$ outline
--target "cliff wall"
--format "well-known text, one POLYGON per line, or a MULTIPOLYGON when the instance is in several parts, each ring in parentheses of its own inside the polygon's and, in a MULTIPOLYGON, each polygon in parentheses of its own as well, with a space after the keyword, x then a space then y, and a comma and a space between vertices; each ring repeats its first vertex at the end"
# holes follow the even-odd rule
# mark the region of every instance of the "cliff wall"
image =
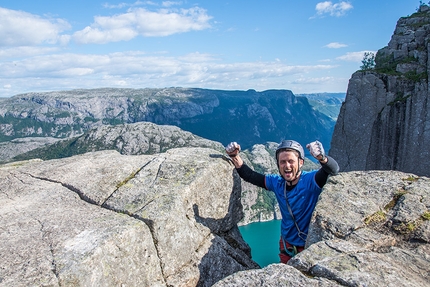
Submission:
POLYGON ((430 125, 429 76, 430 67, 429 63, 430 21, 430 8, 423 4, 418 11, 410 16, 399 19, 392 37, 388 45, 377 52, 375 60, 375 68, 368 71, 359 71, 353 74, 350 80, 345 101, 341 108, 340 112, 333 134, 330 153, 338 162, 342 171, 361 170, 396 170, 413 173, 420 175, 430 176, 430 162, 426 160, 430 154, 430 125))

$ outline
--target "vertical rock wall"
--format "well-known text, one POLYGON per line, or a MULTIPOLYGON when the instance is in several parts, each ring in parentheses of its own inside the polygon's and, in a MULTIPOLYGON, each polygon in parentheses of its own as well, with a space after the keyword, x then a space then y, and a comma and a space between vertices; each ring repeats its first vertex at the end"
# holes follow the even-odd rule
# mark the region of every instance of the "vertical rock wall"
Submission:
POLYGON ((337 159, 342 171, 361 170, 396 170, 430 176, 430 164, 426 160, 430 152, 430 148, 427 143, 430 139, 430 120, 428 114, 430 108, 428 100, 429 92, 429 85, 428 45, 430 38, 430 11, 428 6, 422 5, 417 13, 399 20, 388 46, 378 51, 375 59, 376 63, 375 69, 368 71, 359 71, 353 74, 350 80, 345 101, 342 107, 335 127, 331 144, 330 155, 337 159))

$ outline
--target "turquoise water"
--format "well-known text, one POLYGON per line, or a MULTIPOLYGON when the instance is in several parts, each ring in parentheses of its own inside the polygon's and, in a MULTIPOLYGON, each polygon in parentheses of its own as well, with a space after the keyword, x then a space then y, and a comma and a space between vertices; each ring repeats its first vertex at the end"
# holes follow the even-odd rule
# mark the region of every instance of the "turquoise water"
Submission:
POLYGON ((278 256, 279 250, 280 228, 281 220, 272 220, 274 221, 260 222, 253 223, 243 226, 239 226, 239 229, 244 239, 248 244, 251 248, 252 259, 256 262, 262 267, 266 266, 273 263, 279 263, 280 261, 278 256))

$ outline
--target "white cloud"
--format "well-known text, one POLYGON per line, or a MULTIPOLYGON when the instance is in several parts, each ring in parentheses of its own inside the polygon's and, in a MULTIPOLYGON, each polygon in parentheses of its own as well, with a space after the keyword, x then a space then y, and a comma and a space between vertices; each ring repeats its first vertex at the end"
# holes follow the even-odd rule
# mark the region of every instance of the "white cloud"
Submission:
POLYGON ((111 9, 120 9, 125 7, 129 7, 130 5, 126 3, 123 2, 118 4, 114 4, 104 3, 103 6, 104 8, 111 9))
POLYGON ((358 52, 349 52, 346 54, 342 56, 336 58, 336 59, 345 61, 354 62, 360 62, 362 61, 364 57, 364 53, 369 52, 376 54, 376 51, 360 51, 358 52))
POLYGON ((206 29, 210 27, 209 21, 212 17, 208 16, 205 9, 194 7, 189 9, 182 9, 178 12, 170 11, 165 9, 154 12, 141 8, 132 9, 125 13, 109 17, 105 16, 95 17, 93 24, 73 34, 74 40, 79 43, 96 43, 101 44, 105 43, 131 40, 139 35, 147 37, 159 37, 191 31, 196 31, 206 29))
POLYGON ((68 40, 67 36, 63 37, 62 32, 66 30, 70 29, 70 25, 65 21, 61 19, 49 19, 45 18, 25 12, 7 9, 0 7, 0 46, 28 46, 32 45, 64 43, 68 40))
POLYGON ((336 49, 341 48, 348 47, 348 45, 336 42, 331 42, 333 43, 330 43, 324 46, 324 47, 329 48, 336 49))
POLYGON ((279 61, 269 62, 248 62, 228 64, 220 63, 221 61, 208 54, 194 53, 177 58, 164 56, 153 56, 137 52, 125 52, 123 53, 115 53, 104 55, 58 54, 38 56, 19 61, 7 62, 0 63, 0 77, 9 77, 8 75, 15 77, 52 76, 59 77, 67 75, 69 77, 78 77, 87 74, 104 74, 123 76, 128 76, 136 74, 150 74, 155 77, 178 74, 187 75, 197 72, 202 73, 205 77, 212 73, 218 77, 227 73, 234 74, 239 77, 251 78, 266 77, 280 77, 293 74, 307 72, 314 70, 330 69, 332 66, 327 65, 303 66, 291 66, 279 61))
POLYGON ((316 10, 318 15, 328 14, 331 16, 335 16, 337 17, 342 16, 349 10, 353 8, 352 4, 344 1, 334 4, 330 1, 323 1, 325 2, 320 2, 316 4, 316 10))
POLYGON ((57 52, 59 51, 59 48, 55 47, 41 47, 25 46, 21 46, 19 47, 0 49, 0 59, 8 59, 26 57, 40 55, 57 52))
POLYGON ((331 81, 335 80, 334 79, 333 77, 319 77, 315 78, 300 78, 292 81, 293 84, 318 84, 325 83, 331 81))
POLYGON ((28 91, 69 89, 78 88, 111 87, 168 87, 173 86, 226 89, 242 89, 257 88, 266 89, 280 87, 284 87, 288 77, 324 70, 328 70, 334 67, 330 65, 302 65, 292 66, 278 60, 270 62, 241 62, 228 64, 210 54, 193 53, 177 57, 170 57, 158 54, 149 55, 138 51, 122 52, 103 55, 63 54, 42 55, 31 57, 26 59, 7 62, 0 62, 0 87, 8 84, 20 90, 11 89, 0 91, 0 96, 7 96, 28 91))
POLYGON ((167 7, 173 6, 176 5, 180 5, 183 3, 180 1, 163 1, 162 4, 162 6, 167 7))

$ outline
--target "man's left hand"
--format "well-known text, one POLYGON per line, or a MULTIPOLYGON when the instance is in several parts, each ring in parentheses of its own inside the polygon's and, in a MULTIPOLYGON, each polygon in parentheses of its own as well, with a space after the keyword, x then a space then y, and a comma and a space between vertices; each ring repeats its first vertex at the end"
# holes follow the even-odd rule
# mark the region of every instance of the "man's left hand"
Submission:
POLYGON ((326 160, 326 157, 324 149, 322 144, 318 141, 314 141, 306 145, 306 147, 309 151, 313 157, 322 162, 326 160))

